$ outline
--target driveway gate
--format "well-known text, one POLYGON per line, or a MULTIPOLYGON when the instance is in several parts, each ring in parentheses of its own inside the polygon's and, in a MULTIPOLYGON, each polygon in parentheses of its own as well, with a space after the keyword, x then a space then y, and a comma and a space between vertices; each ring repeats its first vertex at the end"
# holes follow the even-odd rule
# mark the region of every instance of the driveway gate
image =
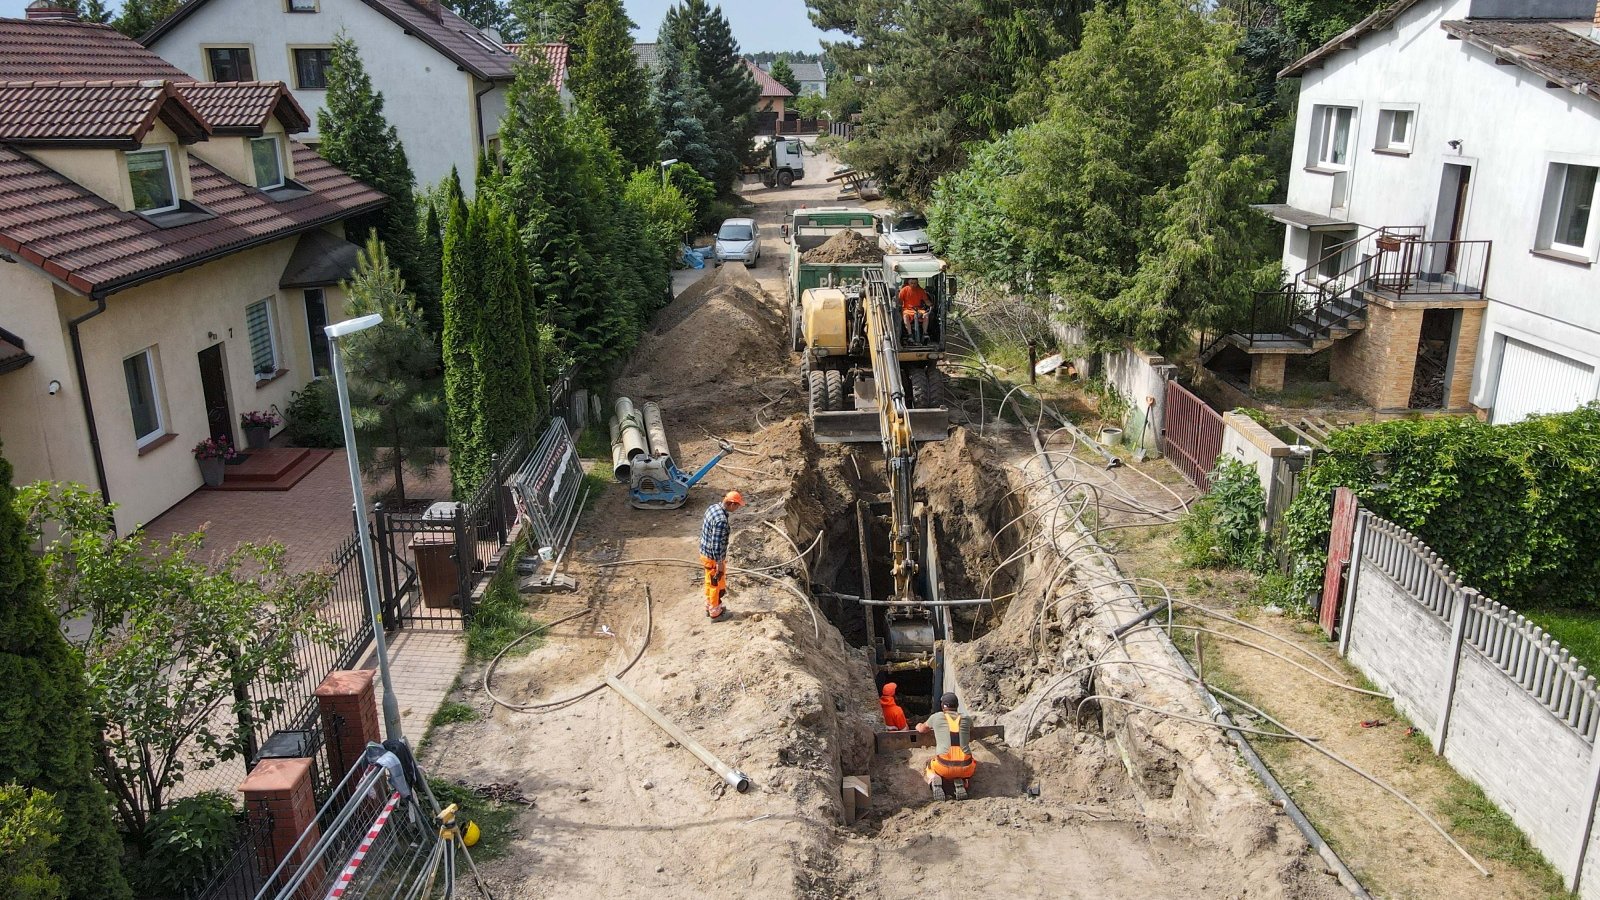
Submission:
POLYGON ((1215 466, 1222 447, 1223 421, 1221 414, 1175 380, 1167 380, 1165 389, 1166 409, 1163 433, 1163 451, 1189 481, 1204 492, 1210 489, 1208 474, 1215 466))

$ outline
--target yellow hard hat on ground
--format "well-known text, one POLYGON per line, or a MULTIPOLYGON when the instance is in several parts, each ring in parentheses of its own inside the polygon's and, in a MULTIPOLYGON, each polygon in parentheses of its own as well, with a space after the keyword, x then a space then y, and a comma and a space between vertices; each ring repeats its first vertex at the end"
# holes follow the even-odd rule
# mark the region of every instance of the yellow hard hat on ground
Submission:
POLYGON ((481 836, 480 828, 475 821, 469 820, 462 830, 462 840, 464 845, 469 848, 475 846, 478 842, 481 836))

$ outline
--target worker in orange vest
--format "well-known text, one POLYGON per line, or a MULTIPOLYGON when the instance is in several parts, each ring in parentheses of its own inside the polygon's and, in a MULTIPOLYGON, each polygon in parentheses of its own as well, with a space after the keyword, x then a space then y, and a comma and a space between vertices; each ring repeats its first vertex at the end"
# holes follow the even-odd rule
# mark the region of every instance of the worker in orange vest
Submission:
POLYGON ((909 727, 903 710, 897 703, 895 697, 897 689, 897 683, 889 682, 883 686, 880 698, 880 704, 887 727, 893 730, 905 730, 909 727))
POLYGON ((896 295, 901 307, 902 317, 907 339, 913 344, 920 344, 925 341, 931 302, 928 292, 920 286, 918 279, 909 277, 896 295))
POLYGON ((948 691, 941 698, 941 711, 936 713, 925 722, 918 723, 916 730, 921 733, 931 732, 936 736, 937 746, 936 755, 929 761, 925 769, 926 780, 934 792, 947 798, 966 799, 970 781, 975 774, 978 763, 970 753, 970 724, 966 716, 960 713, 958 696, 948 691))
POLYGON ((722 500, 709 506, 703 520, 700 544, 700 554, 704 575, 707 616, 713 620, 720 620, 726 615, 722 600, 727 588, 727 569, 726 558, 730 533, 729 515, 744 505, 744 499, 738 490, 727 492, 722 500))

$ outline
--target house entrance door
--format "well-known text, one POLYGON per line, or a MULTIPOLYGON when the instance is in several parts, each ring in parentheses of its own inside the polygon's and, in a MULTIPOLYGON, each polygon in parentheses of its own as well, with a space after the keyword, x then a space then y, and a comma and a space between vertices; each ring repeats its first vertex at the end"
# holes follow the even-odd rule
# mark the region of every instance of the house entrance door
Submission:
POLYGON ((236 447, 231 410, 229 404, 222 343, 217 343, 201 351, 197 354, 209 432, 211 437, 225 439, 232 445, 236 447))
POLYGON ((1459 243, 1463 235, 1472 170, 1472 166, 1446 163, 1443 170, 1433 237, 1436 241, 1448 242, 1443 245, 1442 273, 1452 273, 1456 271, 1459 243))

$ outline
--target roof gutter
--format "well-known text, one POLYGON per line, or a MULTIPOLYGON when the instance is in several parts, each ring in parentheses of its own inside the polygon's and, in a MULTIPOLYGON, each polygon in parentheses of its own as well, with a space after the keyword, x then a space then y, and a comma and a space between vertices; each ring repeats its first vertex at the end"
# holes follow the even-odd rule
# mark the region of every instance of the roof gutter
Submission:
POLYGON ((484 127, 483 104, 483 98, 497 86, 494 81, 486 80, 487 86, 481 91, 474 91, 475 114, 480 141, 480 150, 484 151, 488 149, 488 138, 484 127))
POLYGON ((97 481, 103 502, 109 503, 111 499, 87 374, 79 327, 85 322, 105 312, 107 307, 105 292, 95 292, 89 296, 96 307, 85 314, 69 320, 68 327, 74 362, 97 481))

